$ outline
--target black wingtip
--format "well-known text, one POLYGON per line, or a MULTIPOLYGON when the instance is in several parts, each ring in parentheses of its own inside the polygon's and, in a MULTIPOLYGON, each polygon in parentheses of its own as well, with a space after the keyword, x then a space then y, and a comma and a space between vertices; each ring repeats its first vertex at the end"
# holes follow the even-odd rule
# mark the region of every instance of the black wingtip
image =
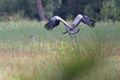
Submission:
POLYGON ((92 18, 89 17, 85 15, 83 15, 83 20, 82 21, 89 26, 91 27, 89 28, 91 28, 95 27, 96 21, 92 18))
POLYGON ((59 25, 60 21, 61 20, 57 20, 56 17, 54 17, 50 19, 44 26, 45 29, 49 31, 50 31, 54 28, 59 25))
POLYGON ((46 30, 50 30, 51 27, 49 26, 51 26, 50 23, 51 22, 47 22, 44 26, 44 27, 46 30))

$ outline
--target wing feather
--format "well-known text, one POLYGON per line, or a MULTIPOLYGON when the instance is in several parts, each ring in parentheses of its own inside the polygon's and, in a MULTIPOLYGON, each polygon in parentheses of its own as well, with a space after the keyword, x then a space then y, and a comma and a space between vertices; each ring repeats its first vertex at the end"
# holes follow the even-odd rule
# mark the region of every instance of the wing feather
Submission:
POLYGON ((95 20, 87 16, 83 16, 82 21, 83 23, 91 27, 94 27, 96 22, 95 20))
POLYGON ((96 22, 95 20, 85 15, 78 14, 76 18, 74 20, 72 24, 73 28, 77 27, 81 22, 82 22, 87 25, 91 27, 94 27, 96 22))
POLYGON ((57 16, 55 16, 49 20, 44 26, 46 29, 46 30, 50 30, 50 32, 53 28, 57 27, 60 23, 61 22, 67 27, 71 28, 71 26, 66 23, 63 19, 57 16))
POLYGON ((74 20, 72 24, 73 28, 77 27, 81 22, 83 17, 81 16, 83 15, 78 14, 76 18, 74 20))
POLYGON ((48 21, 49 22, 44 25, 44 26, 46 29, 47 30, 52 30, 53 28, 58 26, 60 22, 60 20, 55 18, 54 16, 53 18, 52 18, 48 21))

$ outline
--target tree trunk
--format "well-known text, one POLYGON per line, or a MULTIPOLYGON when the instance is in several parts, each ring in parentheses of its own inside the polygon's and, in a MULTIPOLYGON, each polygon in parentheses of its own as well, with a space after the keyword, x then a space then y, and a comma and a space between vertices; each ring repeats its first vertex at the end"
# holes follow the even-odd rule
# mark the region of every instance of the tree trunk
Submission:
POLYGON ((44 21, 46 20, 44 10, 42 5, 42 1, 40 0, 36 0, 36 2, 38 14, 41 20, 44 21))

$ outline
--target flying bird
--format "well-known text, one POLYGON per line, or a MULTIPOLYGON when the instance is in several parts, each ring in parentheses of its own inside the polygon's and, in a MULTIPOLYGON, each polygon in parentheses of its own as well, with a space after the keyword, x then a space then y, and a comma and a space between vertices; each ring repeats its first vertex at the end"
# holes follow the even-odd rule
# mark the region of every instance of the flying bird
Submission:
POLYGON ((62 33, 64 34, 68 33, 69 34, 75 34, 79 32, 78 24, 79 25, 81 23, 83 23, 87 25, 92 28, 93 27, 95 26, 96 21, 95 20, 91 18, 86 15, 84 15, 78 14, 77 16, 72 23, 73 24, 69 24, 64 20, 60 17, 59 16, 55 16, 50 19, 44 26, 46 29, 47 30, 51 31, 53 29, 59 25, 61 21, 64 25, 65 27, 65 32, 62 33))

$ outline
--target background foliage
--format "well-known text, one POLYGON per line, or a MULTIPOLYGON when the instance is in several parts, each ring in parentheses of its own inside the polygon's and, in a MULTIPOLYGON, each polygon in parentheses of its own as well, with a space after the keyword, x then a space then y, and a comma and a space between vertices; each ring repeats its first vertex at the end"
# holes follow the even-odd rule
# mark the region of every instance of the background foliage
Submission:
MULTIPOLYGON (((120 20, 120 9, 119 11, 120 5, 120 0, 42 0, 42 4, 44 9, 46 18, 49 18, 54 15, 58 15, 66 19, 70 19, 74 17, 75 16, 80 13, 82 14, 86 14, 96 19, 97 20, 106 20, 110 19, 115 20, 120 20)), ((0 0, 0 20, 9 19, 10 15, 11 16, 16 18, 16 15, 19 19, 20 17, 32 19, 37 19, 38 17, 38 15, 36 7, 36 0, 0 0)))

